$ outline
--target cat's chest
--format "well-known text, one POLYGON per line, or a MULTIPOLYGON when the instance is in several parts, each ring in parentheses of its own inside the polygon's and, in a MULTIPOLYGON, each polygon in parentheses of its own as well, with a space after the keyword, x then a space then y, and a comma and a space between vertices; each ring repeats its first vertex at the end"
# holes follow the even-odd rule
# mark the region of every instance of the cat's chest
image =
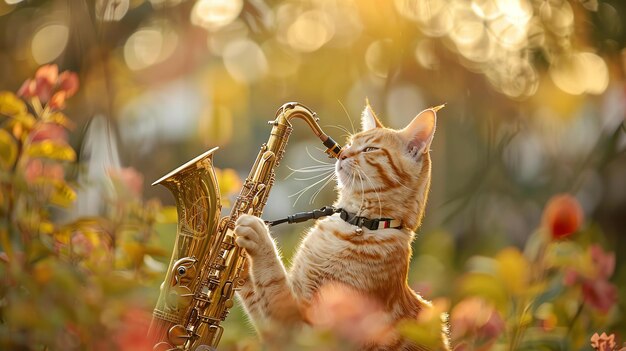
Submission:
POLYGON ((394 279, 393 275, 397 268, 398 264, 404 262, 408 256, 408 243, 405 236, 392 230, 366 231, 360 235, 356 234, 355 227, 337 218, 331 217, 318 222, 317 226, 308 234, 295 257, 292 269, 292 277, 297 294, 306 299, 323 284, 328 281, 339 281, 361 289, 368 290, 375 289, 377 284, 390 279, 394 279))

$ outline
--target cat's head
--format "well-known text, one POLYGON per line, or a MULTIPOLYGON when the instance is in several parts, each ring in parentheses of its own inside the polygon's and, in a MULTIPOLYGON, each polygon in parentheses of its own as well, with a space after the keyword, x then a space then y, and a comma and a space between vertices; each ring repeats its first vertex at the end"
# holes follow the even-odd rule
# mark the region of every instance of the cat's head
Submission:
POLYGON ((418 114, 406 127, 398 130, 384 127, 367 101, 361 117, 362 130, 349 138, 336 163, 336 171, 338 180, 339 196, 338 205, 371 218, 384 217, 402 219, 406 227, 416 229, 422 218, 430 183, 431 172, 430 149, 436 126, 436 108, 427 109, 418 114))

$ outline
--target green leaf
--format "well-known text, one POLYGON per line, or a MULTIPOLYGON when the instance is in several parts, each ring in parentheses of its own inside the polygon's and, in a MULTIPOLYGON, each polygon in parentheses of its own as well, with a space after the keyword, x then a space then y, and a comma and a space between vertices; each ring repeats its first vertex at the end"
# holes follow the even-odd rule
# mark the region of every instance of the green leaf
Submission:
POLYGON ((564 289, 563 283, 563 279, 562 275, 557 275, 552 279, 548 288, 535 299, 532 303, 532 312, 534 313, 537 309, 540 306, 544 303, 553 301, 557 297, 561 294, 564 289))
POLYGON ((18 154, 18 147, 17 142, 10 133, 3 129, 0 129, 0 167, 7 170, 11 168, 14 164, 17 158, 18 154))
POLYGON ((13 93, 8 91, 2 91, 0 94, 0 114, 8 116, 14 116, 28 113, 27 112, 27 108, 25 103, 17 96, 13 93))
POLYGON ((27 151, 27 155, 31 157, 39 157, 58 160, 67 161, 74 161, 76 158, 76 154, 72 147, 65 143, 51 140, 45 140, 39 142, 33 143, 28 147, 27 151))

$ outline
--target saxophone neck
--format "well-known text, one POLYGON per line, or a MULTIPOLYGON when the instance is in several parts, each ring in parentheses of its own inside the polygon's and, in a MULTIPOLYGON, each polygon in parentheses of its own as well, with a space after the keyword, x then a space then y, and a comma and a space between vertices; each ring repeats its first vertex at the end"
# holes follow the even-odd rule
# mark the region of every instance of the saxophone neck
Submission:
POLYGON ((330 157, 337 158, 341 152, 341 146, 329 136, 323 132, 318 123, 319 121, 315 112, 304 105, 297 102, 290 102, 282 105, 278 110, 276 114, 276 119, 272 123, 276 125, 284 124, 291 127, 291 119, 298 118, 304 120, 314 133, 322 142, 327 148, 326 152, 330 157))

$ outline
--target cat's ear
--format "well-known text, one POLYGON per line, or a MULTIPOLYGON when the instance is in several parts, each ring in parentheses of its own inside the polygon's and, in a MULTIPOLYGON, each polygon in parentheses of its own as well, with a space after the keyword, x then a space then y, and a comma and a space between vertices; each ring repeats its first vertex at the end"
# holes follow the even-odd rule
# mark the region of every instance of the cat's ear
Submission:
POLYGON ((362 131, 366 131, 375 128, 382 128, 383 126, 381 122, 379 121, 369 103, 369 99, 366 99, 366 105, 362 113, 361 117, 361 121, 362 131))
POLYGON ((427 109, 418 114, 405 128, 400 131, 400 135, 408 142, 408 151, 414 156, 418 156, 429 151, 431 143, 433 139, 436 127, 436 112, 440 107, 438 108, 433 108, 427 109))

